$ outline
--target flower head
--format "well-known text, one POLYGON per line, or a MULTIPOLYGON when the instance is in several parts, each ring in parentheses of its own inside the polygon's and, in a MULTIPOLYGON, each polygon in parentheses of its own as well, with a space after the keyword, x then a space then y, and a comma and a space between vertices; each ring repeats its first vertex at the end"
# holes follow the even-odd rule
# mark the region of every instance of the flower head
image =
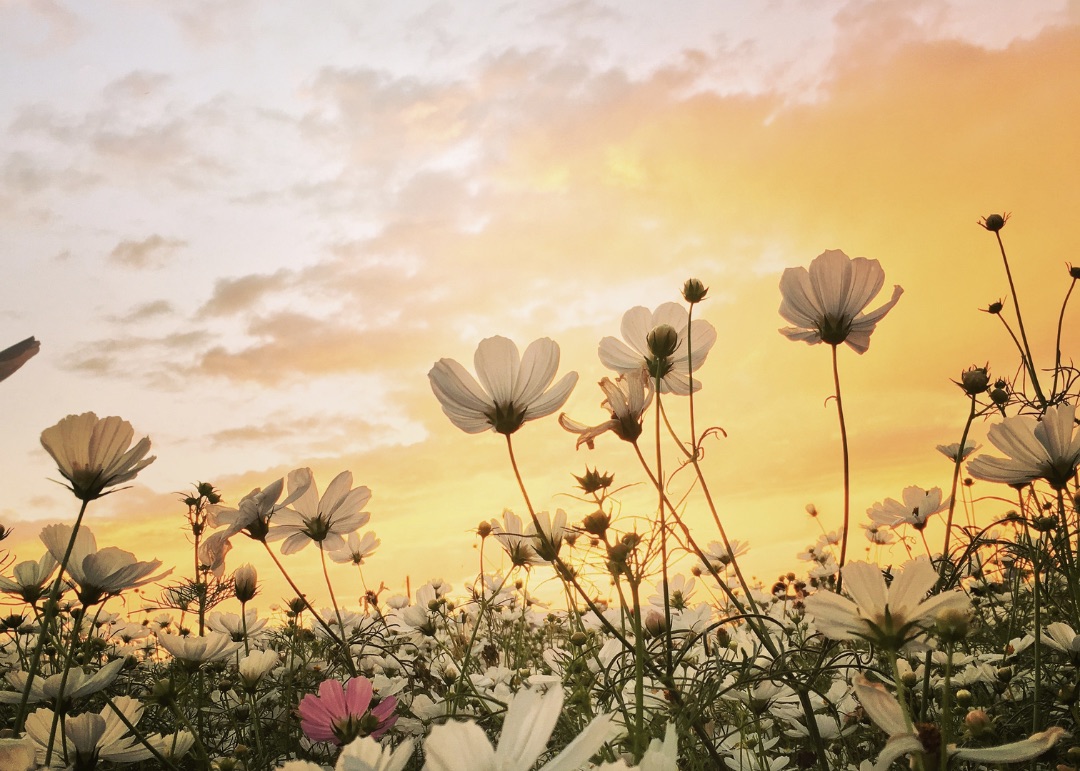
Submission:
POLYGON ((519 355, 517 346, 507 338, 496 336, 481 341, 475 354, 474 363, 477 375, 476 379, 457 361, 445 358, 435 363, 428 375, 433 392, 441 404, 444 412, 454 425, 468 433, 480 433, 489 429, 507 435, 514 433, 527 421, 551 414, 564 405, 578 378, 577 372, 570 372, 552 386, 560 358, 559 346, 547 337, 536 340, 527 347, 523 356, 519 355))
MULTIPOLYGON (((509 704, 497 747, 493 747, 482 729, 474 723, 452 721, 433 727, 425 743, 426 771, 530 771, 545 749, 562 710, 563 694, 562 688, 553 688, 543 694, 532 690, 518 691, 509 704)), ((538 771, 575 771, 583 767, 590 757, 610 738, 611 728, 610 716, 605 714, 597 717, 561 752, 542 766, 538 771)))
POLYGON ((884 286, 884 273, 878 261, 860 257, 852 259, 840 250, 827 250, 812 261, 809 268, 787 268, 781 277, 780 286, 782 297, 779 315, 796 326, 783 328, 779 331, 788 338, 813 344, 824 342, 834 346, 845 343, 861 355, 868 349, 871 335, 877 324, 898 301, 903 292, 901 286, 894 286, 892 297, 886 304, 870 312, 863 311, 884 286))
POLYGON ((340 746, 362 736, 370 736, 377 739, 391 727, 396 720, 394 713, 397 703, 395 696, 388 696, 380 700, 372 707, 373 687, 371 681, 363 677, 354 677, 344 685, 338 680, 325 680, 320 684, 319 695, 309 694, 302 699, 299 706, 302 730, 309 739, 318 742, 326 741, 340 746))
POLYGON ((989 441, 1009 457, 1004 459, 981 454, 968 464, 968 473, 975 478, 1022 487, 1037 479, 1044 479, 1055 489, 1063 490, 1076 472, 1080 461, 1080 433, 1075 433, 1075 406, 1059 404, 1048 408, 1040 420, 1028 415, 1015 416, 991 427, 988 432, 989 441))
POLYGON ((374 532, 368 531, 361 536, 356 532, 350 533, 346 542, 342 547, 328 552, 330 559, 337 563, 351 563, 358 566, 364 564, 367 559, 375 553, 381 542, 376 536, 374 532))
POLYGON ((700 382, 691 379, 691 368, 698 369, 704 362, 716 339, 716 329, 708 322, 700 319, 692 324, 692 340, 687 345, 687 329, 690 324, 689 314, 681 304, 671 302, 660 305, 654 312, 640 306, 629 309, 623 316, 621 330, 624 342, 610 336, 602 339, 599 345, 599 358, 605 366, 617 372, 628 374, 645 368, 651 382, 660 381, 660 393, 687 395, 700 389, 700 382))
POLYGON ((69 483, 68 487, 81 500, 87 501, 102 497, 107 489, 133 479, 139 471, 155 460, 155 456, 145 457, 150 448, 150 439, 145 437, 131 447, 134 434, 131 424, 114 415, 100 420, 92 411, 78 415, 69 415, 41 433, 41 443, 56 463, 59 471, 69 483))
MULTIPOLYGON (((145 562, 137 560, 133 553, 114 547, 98 549, 96 539, 89 528, 82 526, 75 535, 67 567, 67 573, 76 585, 78 601, 87 606, 99 603, 126 590, 162 579, 172 572, 171 568, 161 573, 153 574, 162 564, 160 560, 145 562)), ((61 561, 71 539, 72 527, 65 524, 54 524, 44 527, 39 537, 55 559, 61 561)))
POLYGON ((807 612, 814 617, 818 630, 830 638, 841 640, 866 639, 894 651, 913 641, 934 624, 941 613, 948 609, 967 611, 970 607, 970 600, 962 591, 956 590, 942 593, 927 599, 926 595, 937 581, 937 573, 929 559, 922 557, 905 564, 888 587, 879 566, 864 562, 850 563, 843 568, 844 587, 853 599, 828 591, 817 592, 804 600, 807 612))
POLYGON ((321 543, 325 549, 332 551, 345 547, 344 535, 363 527, 370 519, 370 513, 361 510, 371 499, 371 490, 365 486, 352 488, 352 473, 344 470, 330 483, 321 499, 310 468, 292 470, 287 478, 292 507, 278 512, 266 537, 267 542, 285 539, 281 553, 290 554, 299 551, 311 542, 321 543))
POLYGON ((622 440, 634 443, 642 434, 642 417, 652 400, 651 382, 643 366, 619 375, 615 381, 605 377, 598 383, 606 398, 601 402, 601 407, 608 410, 612 416, 609 420, 595 426, 587 426, 570 418, 563 412, 559 417, 559 423, 566 430, 579 435, 576 444, 578 448, 584 443, 592 450, 596 438, 609 430, 622 440))
POLYGON ((938 486, 927 491, 917 486, 909 486, 902 492, 902 502, 888 497, 884 502, 875 503, 867 512, 872 522, 880 525, 895 528, 910 524, 915 530, 924 530, 930 516, 949 509, 951 498, 942 499, 942 491, 938 486))

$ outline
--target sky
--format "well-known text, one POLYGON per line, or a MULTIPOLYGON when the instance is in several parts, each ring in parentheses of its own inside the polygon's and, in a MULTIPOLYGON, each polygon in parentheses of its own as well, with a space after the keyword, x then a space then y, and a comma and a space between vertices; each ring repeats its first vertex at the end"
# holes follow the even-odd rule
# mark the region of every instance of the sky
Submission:
MULTIPOLYGON (((728 436, 706 444, 705 470, 730 536, 751 543, 747 564, 762 579, 804 567, 793 558, 825 528, 840 527, 840 449, 827 347, 790 342, 778 334, 779 274, 832 248, 881 261, 887 285, 906 289, 862 356, 841 349, 840 366, 851 443, 854 515, 909 485, 948 487, 951 468, 933 446, 959 440, 968 404, 951 380, 974 364, 1011 377, 1017 358, 997 320, 978 310, 1009 293, 996 243, 976 222, 989 213, 1011 211, 1005 237, 1037 362, 1048 366, 1070 262, 1080 262, 1075 214, 1080 207, 1080 4, 1047 0, 682 2, 346 3, 0 1, 0 265, 5 275, 0 348, 34 334, 42 352, 0 386, 1 522, 15 533, 4 545, 21 560, 39 557, 42 524, 73 521, 77 508, 39 442, 40 432, 71 412, 121 416, 152 441, 157 460, 127 489, 93 503, 85 521, 100 541, 191 572, 181 492, 209 480, 232 502, 299 467, 311 466, 321 490, 342 469, 373 490, 370 527, 383 543, 364 570, 366 583, 396 592, 439 576, 459 588, 478 570, 477 522, 523 506, 499 434, 464 435, 443 416, 425 375, 440 357, 470 363, 478 341, 498 333, 524 345, 549 336, 562 346, 561 370, 581 377, 564 410, 582 422, 602 423, 598 340, 617 333, 625 310, 679 299, 681 284, 693 275, 711 288, 697 313, 718 329, 718 341, 700 372, 697 424, 721 426, 728 436), (807 502, 821 510, 820 524, 806 517, 807 502)), ((580 451, 553 418, 527 424, 514 438, 524 477, 536 505, 581 519, 591 508, 573 496, 573 475, 598 465, 628 487, 621 512, 628 522, 651 513, 635 457, 612 436, 580 451)), ((237 543, 228 564, 256 563, 270 603, 287 592, 254 542, 237 543)), ((285 562, 305 592, 325 598, 314 548, 285 562)), ((691 495, 686 514, 702 542, 718 537, 699 499, 691 495)), ((353 572, 333 573, 344 602, 360 595, 353 572)), ((1075 351, 1080 315, 1069 308, 1062 347, 1075 351)))

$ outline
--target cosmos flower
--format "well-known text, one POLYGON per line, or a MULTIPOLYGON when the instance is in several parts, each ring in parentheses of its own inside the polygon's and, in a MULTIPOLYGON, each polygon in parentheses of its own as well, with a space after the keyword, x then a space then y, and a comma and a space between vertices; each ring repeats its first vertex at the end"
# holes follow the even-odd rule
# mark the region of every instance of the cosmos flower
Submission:
POLYGON ((573 420, 563 413, 559 417, 559 423, 566 430, 579 435, 576 444, 579 449, 583 443, 593 450, 595 439, 609 430, 624 441, 635 442, 642 434, 642 416, 652 402, 652 391, 651 382, 643 366, 622 374, 614 381, 606 377, 602 378, 599 385, 605 396, 600 408, 608 410, 611 415, 610 420, 595 426, 588 426, 573 420))
POLYGON ((278 666, 280 659, 278 652, 274 650, 266 650, 264 651, 253 651, 239 660, 238 665, 238 674, 243 685, 250 690, 254 690, 262 678, 278 666))
MULTIPOLYGON (((530 771, 545 749, 562 709, 563 693, 562 688, 553 688, 543 694, 533 690, 520 690, 512 699, 508 707, 497 748, 492 746, 483 729, 472 722, 452 721, 433 727, 424 745, 426 761, 423 771, 530 771)), ((561 752, 538 769, 538 771, 578 771, 611 736, 610 716, 605 714, 597 717, 561 752)))
POLYGON ((599 357, 604 366, 617 372, 628 374, 645 368, 651 382, 660 377, 660 393, 687 395, 700 389, 701 385, 696 379, 691 383, 691 366, 696 370, 700 368, 716 340, 716 330, 709 322, 702 320, 694 321, 692 328, 692 339, 688 348, 687 341, 688 313, 682 305, 672 302, 662 304, 653 312, 642 306, 633 307, 624 314, 621 325, 622 341, 610 336, 602 339, 599 345, 599 357))
MULTIPOLYGON (((69 759, 74 761, 74 768, 96 768, 96 761, 103 760, 118 763, 129 763, 152 758, 152 752, 134 737, 117 712, 121 712, 129 725, 137 724, 143 715, 144 705, 129 696, 116 696, 113 700, 114 707, 106 705, 99 713, 84 713, 64 718, 66 748, 54 747, 53 762, 60 762, 65 752, 69 759)), ((25 725, 27 735, 37 746, 39 759, 43 761, 49 741, 53 719, 53 710, 39 709, 28 717, 25 725)), ((153 734, 145 737, 148 744, 167 757, 178 758, 187 752, 194 744, 194 737, 185 730, 174 735, 164 736, 153 734)))
POLYGON ((1055 622, 1048 625, 1045 630, 1045 635, 1041 637, 1042 643, 1049 647, 1064 653, 1070 657, 1074 662, 1080 661, 1080 636, 1067 624, 1063 622, 1055 622))
MULTIPOLYGON (((523 523, 522 518, 509 510, 504 510, 501 523, 498 519, 490 519, 491 533, 505 550, 513 565, 519 567, 547 564, 547 560, 539 555, 537 548, 540 544, 534 523, 530 521, 527 525, 523 523)), ((566 516, 564 511, 559 526, 559 538, 561 542, 566 516)))
MULTIPOLYGON (((397 748, 384 747, 369 735, 357 739, 346 745, 339 756, 334 771, 403 771, 412 755, 414 746, 412 740, 405 739, 397 748)), ((324 771, 324 767, 309 761, 289 761, 279 767, 279 771, 324 771)))
POLYGON ((37 770, 36 755, 36 745, 28 736, 20 739, 8 738, 0 738, 0 767, 12 771, 33 771, 37 770))
POLYGON ((868 349, 871 334, 878 323, 898 301, 903 292, 901 286, 894 286, 891 300, 875 310, 868 312, 863 311, 884 286, 884 273, 878 261, 860 257, 852 259, 840 250, 827 250, 812 261, 809 268, 798 267, 785 269, 780 282, 782 300, 779 315, 796 326, 783 328, 779 331, 788 338, 814 344, 824 342, 834 346, 845 343, 861 355, 868 349))
POLYGON ((474 356, 474 364, 479 382, 455 360, 445 358, 438 361, 428 373, 430 384, 445 413, 454 425, 468 433, 480 433, 489 429, 507 435, 516 432, 525 422, 551 414, 564 405, 578 378, 577 372, 570 372, 552 386, 560 358, 560 347, 547 337, 536 340, 526 348, 524 356, 520 356, 516 345, 507 338, 496 336, 481 341, 474 356))
POLYGON ((396 697, 387 696, 372 706, 373 688, 371 681, 363 677, 354 677, 343 686, 340 681, 329 679, 322 682, 319 687, 319 695, 309 694, 300 701, 299 710, 302 730, 309 739, 316 742, 329 742, 340 746, 358 737, 367 736, 377 739, 393 725, 397 718, 394 713, 397 703, 396 697))
POLYGON ((249 563, 247 563, 237 568, 233 574, 233 580, 234 592, 238 600, 242 603, 246 603, 252 600, 257 594, 257 582, 258 578, 256 568, 249 563))
POLYGON ((33 336, 0 351, 0 381, 4 380, 24 365, 27 361, 38 353, 40 349, 40 343, 33 336))
POLYGON ((177 635, 161 632, 157 635, 159 643, 176 659, 187 664, 200 665, 229 658, 243 646, 242 642, 235 642, 230 634, 211 630, 203 637, 177 635))
POLYGON ((896 528, 909 524, 915 529, 920 531, 924 529, 930 516, 949 509, 951 498, 942 499, 943 492, 938 486, 926 491, 918 486, 909 486, 903 490, 901 502, 889 497, 883 502, 877 502, 866 512, 874 524, 896 528))
POLYGON ((981 448, 980 444, 967 441, 964 446, 962 454, 960 451, 960 447, 959 443, 944 444, 936 445, 936 449, 947 458, 954 463, 964 460, 973 452, 981 448))
MULTIPOLYGON (((68 671, 66 681, 62 672, 43 678, 38 677, 33 681, 27 703, 38 703, 44 701, 54 701, 60 696, 68 703, 103 690, 112 684, 117 677, 124 664, 124 659, 118 658, 106 664, 89 674, 79 667, 73 667, 68 671), (62 682, 64 687, 62 694, 61 689, 62 682)), ((15 690, 0 692, 0 703, 19 704, 26 685, 27 672, 18 670, 7 673, 6 678, 15 690)))
POLYGON ((155 456, 145 457, 151 446, 149 438, 145 437, 131 447, 134 434, 131 424, 114 415, 100 420, 93 412, 77 415, 69 415, 41 433, 41 444, 54 460, 62 476, 70 482, 68 486, 79 500, 87 501, 102 497, 107 489, 133 479, 139 471, 155 460, 155 456))
POLYGON ((0 592, 11 594, 30 604, 36 603, 45 593, 45 585, 49 580, 58 563, 48 550, 40 559, 21 562, 15 565, 12 577, 0 576, 0 592))
POLYGON ((334 551, 345 546, 344 535, 363 527, 370 519, 370 513, 360 510, 371 500, 371 490, 365 486, 352 488, 352 472, 344 471, 334 478, 320 499, 311 469, 303 468, 289 472, 288 483, 292 507, 277 512, 266 538, 267 542, 285 539, 281 549, 282 554, 291 554, 299 551, 312 542, 320 542, 327 551, 334 551))
MULTIPOLYGON (((284 501, 278 502, 284 488, 285 478, 280 478, 263 488, 256 488, 242 498, 236 509, 220 505, 209 506, 206 523, 208 527, 215 528, 224 526, 223 530, 213 533, 203 543, 213 540, 228 541, 234 535, 241 532, 256 541, 265 542, 270 526, 270 520, 276 513, 285 508, 307 491, 303 484, 291 491, 284 501)), ((224 547, 217 543, 208 548, 213 553, 224 547)), ((310 483, 313 479, 308 475, 306 479, 310 483)))
MULTIPOLYGON (((71 580, 76 584, 76 594, 80 602, 87 606, 99 603, 126 590, 157 581, 171 574, 172 568, 160 573, 153 574, 162 564, 160 560, 145 562, 137 560, 133 553, 115 547, 97 548, 96 538, 88 527, 82 526, 76 533, 66 571, 71 580)), ((55 524, 44 527, 39 537, 55 559, 61 561, 71 539, 72 527, 65 524, 55 524)))
MULTIPOLYGON (((900 703, 880 684, 870 682, 861 672, 853 680, 854 690, 863 708, 872 721, 888 735, 887 742, 873 766, 874 771, 887 771, 895 761, 906 755, 922 756, 926 754, 940 752, 941 736, 934 725, 921 724, 914 729, 909 727, 900 703)), ((959 748, 951 743, 946 749, 948 757, 980 764, 1018 763, 1034 759, 1054 746, 1065 733, 1065 729, 1056 726, 1032 735, 1026 739, 995 747, 979 748, 959 748)), ((937 765, 937 757, 931 757, 930 768, 937 765)))
POLYGON ((921 635, 946 610, 965 612, 970 609, 970 600, 961 590, 946 591, 927 600, 926 596, 938 580, 938 575, 928 557, 921 557, 905 564, 893 579, 891 585, 886 585, 880 566, 864 562, 849 563, 842 570, 844 586, 853 599, 828 591, 819 591, 804 599, 805 610, 814 618, 818 631, 835 640, 866 639, 890 650, 898 650, 921 635))
POLYGON ((991 427, 988 432, 990 442, 1009 457, 1003 458, 981 455, 972 460, 967 467, 970 475, 979 479, 1022 487, 1038 479, 1044 479, 1055 489, 1064 490, 1080 465, 1080 433, 1075 433, 1075 406, 1059 404, 1048 408, 1041 419, 1026 415, 1011 417, 991 427))
POLYGON ((376 536, 374 532, 369 531, 360 536, 356 531, 350 534, 345 544, 340 548, 327 552, 330 559, 337 563, 351 563, 359 566, 365 563, 366 559, 374 554, 381 542, 376 536))

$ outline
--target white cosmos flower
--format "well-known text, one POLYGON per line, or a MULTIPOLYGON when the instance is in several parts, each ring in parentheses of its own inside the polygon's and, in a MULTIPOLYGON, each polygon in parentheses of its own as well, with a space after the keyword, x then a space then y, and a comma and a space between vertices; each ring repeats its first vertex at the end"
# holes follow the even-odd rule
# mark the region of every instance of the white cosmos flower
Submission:
POLYGON ((716 340, 716 330, 708 321, 694 320, 691 333, 693 338, 687 346, 687 329, 690 317, 684 306, 670 301, 659 306, 653 312, 640 305, 630 309, 624 314, 621 325, 622 341, 610 336, 601 340, 598 351, 601 362, 608 368, 620 373, 632 373, 645 368, 653 385, 656 378, 660 378, 660 393, 683 395, 699 390, 702 385, 696 379, 691 383, 691 365, 696 372, 701 367, 716 340))
MULTIPOLYGON (((162 564, 159 559, 148 562, 138 561, 132 553, 115 547, 97 548, 96 540, 89 528, 82 526, 75 536, 66 571, 71 580, 77 585, 77 596, 80 602, 87 606, 95 604, 129 589, 159 580, 171 574, 172 568, 157 574, 153 574, 162 564)), ((66 524, 55 524, 44 527, 39 537, 55 559, 61 562, 71 537, 72 527, 66 524)))
MULTIPOLYGON (((426 761, 423 771, 530 771, 545 749, 562 709, 563 693, 561 688, 553 688, 544 694, 531 690, 518 691, 509 704, 497 748, 493 747, 482 729, 474 723, 452 721, 433 727, 424 745, 426 761)), ((577 771, 612 737, 611 715, 604 714, 597 717, 561 752, 541 767, 537 771, 577 771)))
MULTIPOLYGON (((873 766, 874 771, 887 771, 895 761, 906 755, 922 756, 926 751, 920 734, 908 727, 901 704, 880 684, 871 682, 861 673, 856 675, 853 682, 856 695, 870 719, 889 736, 886 744, 873 766)), ((1026 739, 995 747, 981 748, 959 748, 952 744, 945 748, 949 757, 980 764, 995 764, 1018 763, 1034 759, 1054 746, 1066 732, 1063 728, 1056 726, 1032 735, 1026 739)))
POLYGON ((177 635, 161 632, 157 635, 159 643, 176 659, 188 664, 200 665, 227 658, 243 647, 243 642, 235 642, 229 634, 211 631, 202 637, 177 635))
POLYGON ((35 561, 24 561, 15 565, 12 577, 0 576, 0 591, 17 596, 25 602, 33 604, 45 594, 45 585, 58 565, 57 560, 47 550, 42 557, 35 561))
POLYGON ((928 558, 920 557, 903 565, 890 585, 886 585, 880 566, 864 562, 849 563, 842 570, 844 588, 851 596, 852 600, 830 591, 818 591, 804 600, 805 609, 814 618, 817 630, 834 640, 866 639, 892 650, 898 650, 933 625, 940 614, 947 610, 965 612, 970 609, 970 599, 960 590, 947 591, 930 598, 925 597, 938 580, 937 572, 928 558))
POLYGON ((981 444, 966 441, 962 453, 960 451, 960 447, 959 443, 935 445, 937 450, 954 463, 958 460, 958 454, 960 455, 959 460, 964 460, 973 452, 981 448, 981 444))
POLYGON ((588 426, 570 418, 563 412, 559 417, 559 423, 566 430, 579 435, 576 444, 579 449, 583 443, 593 450, 595 438, 610 430, 623 441, 635 442, 642 434, 642 417, 652 400, 652 385, 644 366, 621 374, 615 381, 605 377, 598 383, 605 396, 600 406, 611 414, 611 419, 596 426, 588 426))
POLYGON ((538 339, 527 347, 523 356, 519 356, 518 347, 510 340, 499 335, 481 341, 475 354, 474 363, 477 375, 476 379, 457 361, 445 358, 438 361, 428 373, 430 384, 445 413, 454 425, 468 433, 480 433, 488 429, 508 435, 518 430, 525 422, 551 414, 564 405, 578 378, 577 372, 570 372, 553 385, 560 358, 559 345, 547 338, 538 339))
POLYGON ((290 508, 276 512, 265 541, 285 540, 281 548, 282 554, 291 554, 299 551, 311 542, 320 542, 327 551, 334 551, 345 547, 344 535, 363 527, 370 519, 370 513, 360 510, 371 500, 371 490, 365 486, 352 488, 352 472, 344 471, 334 478, 320 500, 311 469, 304 468, 291 471, 288 478, 290 497, 294 499, 290 508))
MULTIPOLYGON (((124 664, 124 658, 116 658, 88 675, 79 667, 73 667, 67 672, 66 683, 62 672, 44 678, 38 677, 33 681, 27 703, 38 703, 44 701, 52 701, 61 696, 67 703, 105 689, 114 682, 124 664), (65 685, 61 695, 61 683, 65 685)), ((21 670, 7 673, 5 677, 15 690, 0 692, 0 703, 16 704, 20 702, 26 685, 27 673, 21 670)))
MULTIPOLYGON (((369 735, 354 740, 344 748, 338 758, 334 771, 402 771, 412 756, 414 746, 412 740, 406 739, 397 748, 384 747, 369 735)), ((324 771, 324 767, 309 761, 289 761, 277 767, 279 771, 324 771)))
POLYGON ((884 286, 884 272, 878 261, 860 257, 852 259, 840 250, 827 250, 812 261, 808 269, 801 267, 785 269, 779 284, 783 299, 778 313, 787 321, 795 325, 779 331, 788 338, 814 344, 824 342, 834 346, 844 342, 861 355, 868 349, 871 335, 877 324, 898 301, 903 292, 901 286, 894 286, 892 297, 887 303, 869 313, 863 311, 884 286))
POLYGON ((342 547, 328 552, 330 559, 337 563, 352 563, 356 565, 361 565, 365 563, 366 559, 373 555, 381 543, 374 532, 368 531, 361 536, 356 532, 350 533, 346 542, 342 547))
POLYGON ((69 482, 68 486, 78 499, 88 501, 101 497, 108 488, 133 479, 139 471, 155 460, 155 456, 145 457, 152 445, 146 436, 131 447, 134 434, 131 424, 115 415, 100 420, 92 411, 78 415, 69 415, 53 426, 44 430, 41 435, 41 444, 54 460, 62 476, 69 482))
POLYGON ((931 515, 948 510, 951 498, 942 499, 943 492, 938 486, 927 491, 917 486, 909 486, 903 490, 901 502, 889 497, 883 502, 878 502, 866 511, 871 521, 879 525, 895 528, 910 524, 914 529, 922 531, 931 515))
POLYGON ((280 659, 279 653, 273 650, 253 651, 239 660, 238 665, 238 672, 243 685, 250 689, 254 689, 262 678, 278 666, 280 659))
POLYGON ((991 427, 988 432, 989 441, 1009 457, 1004 459, 982 454, 968 464, 968 473, 975 478, 1022 487, 1037 479, 1044 479, 1055 489, 1064 490, 1080 465, 1080 433, 1075 433, 1075 406, 1059 404, 1048 408, 1041 419, 1026 415, 1011 417, 991 427))

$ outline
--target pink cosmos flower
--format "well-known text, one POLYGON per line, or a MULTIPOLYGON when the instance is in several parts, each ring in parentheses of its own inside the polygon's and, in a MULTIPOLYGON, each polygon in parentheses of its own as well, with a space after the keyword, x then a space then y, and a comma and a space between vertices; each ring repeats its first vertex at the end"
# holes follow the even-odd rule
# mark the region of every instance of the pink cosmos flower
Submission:
POLYGON ((372 708, 373 688, 371 681, 363 677, 354 677, 344 685, 338 680, 326 680, 320 684, 319 695, 309 694, 304 697, 299 706, 302 730, 309 739, 316 742, 326 741, 341 746, 359 737, 368 736, 378 740, 398 719, 394 712, 397 702, 394 696, 386 696, 372 708))

